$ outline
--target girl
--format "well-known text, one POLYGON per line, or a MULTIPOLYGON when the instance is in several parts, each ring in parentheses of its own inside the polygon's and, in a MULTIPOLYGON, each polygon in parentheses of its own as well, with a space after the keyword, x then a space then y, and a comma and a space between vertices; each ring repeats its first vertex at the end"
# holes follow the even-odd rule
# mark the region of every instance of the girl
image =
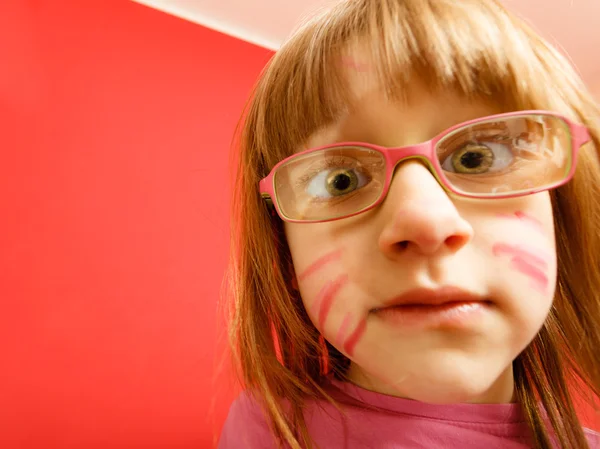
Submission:
POLYGON ((245 390, 232 407, 221 437, 220 448, 527 448, 600 448, 600 435, 581 427, 570 395, 578 386, 587 399, 600 393, 600 278, 599 263, 600 182, 598 109, 567 61, 529 28, 491 0, 346 0, 305 24, 275 55, 259 82, 248 109, 241 137, 231 277, 231 340, 245 390))

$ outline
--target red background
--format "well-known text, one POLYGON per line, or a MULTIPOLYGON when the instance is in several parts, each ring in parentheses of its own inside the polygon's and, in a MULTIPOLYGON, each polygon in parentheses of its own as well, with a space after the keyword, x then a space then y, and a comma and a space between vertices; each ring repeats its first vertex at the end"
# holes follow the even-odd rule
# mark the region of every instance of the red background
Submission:
POLYGON ((219 429, 233 393, 221 380, 217 385, 223 392, 212 415, 210 411, 215 389, 213 378, 218 324, 216 308, 227 257, 228 233, 228 161, 231 136, 251 86, 272 52, 130 2, 119 0, 13 0, 0 3, 0 244, 0 335, 2 363, 0 370, 0 448, 209 448, 219 429))
POLYGON ((124 0, 13 0, 0 2, 0 211, 0 295, 3 308, 0 314, 0 448, 208 448, 229 404, 225 398, 217 404, 214 429, 207 421, 213 392, 217 304, 228 251, 228 218, 229 148, 235 126, 253 83, 272 52, 139 5, 124 0))

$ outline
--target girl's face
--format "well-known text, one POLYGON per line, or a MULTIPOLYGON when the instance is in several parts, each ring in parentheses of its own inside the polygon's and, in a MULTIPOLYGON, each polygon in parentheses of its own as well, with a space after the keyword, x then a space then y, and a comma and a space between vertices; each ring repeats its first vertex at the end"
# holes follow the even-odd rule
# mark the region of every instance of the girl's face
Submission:
MULTIPOLYGON (((491 200, 471 200, 449 196, 422 162, 408 160, 397 166, 387 198, 376 208, 356 216, 335 221, 312 224, 284 224, 303 303, 313 323, 328 341, 351 359, 350 380, 372 390, 422 401, 442 403, 469 402, 509 402, 514 399, 512 362, 537 334, 551 307, 556 281, 556 257, 551 203, 547 192, 513 199, 491 200)), ((341 142, 360 141, 391 147, 405 146, 425 141, 457 123, 506 111, 449 92, 432 94, 418 84, 411 86, 409 102, 388 101, 366 70, 356 71, 352 79, 355 102, 349 112, 335 123, 311 137, 305 148, 341 142)))

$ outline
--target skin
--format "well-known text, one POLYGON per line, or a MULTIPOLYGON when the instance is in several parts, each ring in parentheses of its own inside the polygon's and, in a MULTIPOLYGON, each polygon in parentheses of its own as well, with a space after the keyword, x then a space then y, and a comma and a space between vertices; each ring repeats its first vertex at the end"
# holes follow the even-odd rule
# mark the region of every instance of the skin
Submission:
MULTIPOLYGON (((551 307, 556 280, 556 255, 551 205, 548 192, 518 198, 498 200, 471 200, 448 196, 421 161, 403 161, 396 169, 388 195, 381 205, 360 215, 331 222, 308 224, 285 223, 285 229, 303 302, 314 325, 338 349, 352 359, 348 380, 372 391, 433 403, 504 403, 514 401, 512 362, 537 334, 551 307), (414 328, 389 324, 371 312, 385 301, 415 288, 436 288, 455 285, 490 301, 479 318, 460 326, 434 326, 414 328)), ((362 141, 389 147, 405 146, 425 141, 457 123, 505 111, 493 105, 468 100, 450 92, 432 94, 416 82, 407 103, 392 102, 385 97, 370 73, 348 69, 355 100, 349 112, 335 123, 312 136, 302 149, 347 141, 362 141)))

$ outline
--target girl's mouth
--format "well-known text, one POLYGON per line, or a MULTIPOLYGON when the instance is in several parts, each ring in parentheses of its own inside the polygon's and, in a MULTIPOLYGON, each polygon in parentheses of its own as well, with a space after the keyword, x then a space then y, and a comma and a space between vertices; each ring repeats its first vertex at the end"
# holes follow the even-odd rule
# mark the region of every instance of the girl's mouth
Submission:
POLYGON ((425 289, 411 290, 386 302, 383 307, 372 309, 371 313, 385 322, 396 325, 406 327, 464 326, 474 319, 480 318, 492 305, 490 301, 485 298, 455 287, 445 287, 437 290, 425 289))

